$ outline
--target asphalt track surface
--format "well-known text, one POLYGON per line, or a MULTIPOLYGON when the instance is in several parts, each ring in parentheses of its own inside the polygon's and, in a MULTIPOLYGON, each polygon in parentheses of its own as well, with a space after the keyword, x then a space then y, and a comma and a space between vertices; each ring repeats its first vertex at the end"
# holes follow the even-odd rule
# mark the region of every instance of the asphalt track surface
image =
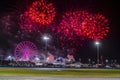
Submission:
POLYGON ((120 78, 88 78, 74 77, 28 77, 14 76, 0 76, 0 80, 120 80, 120 78))

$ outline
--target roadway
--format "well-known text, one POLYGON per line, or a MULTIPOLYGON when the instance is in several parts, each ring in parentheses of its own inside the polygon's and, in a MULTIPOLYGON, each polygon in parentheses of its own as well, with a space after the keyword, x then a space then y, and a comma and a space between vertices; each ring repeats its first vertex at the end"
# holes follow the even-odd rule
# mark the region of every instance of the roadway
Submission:
POLYGON ((120 78, 90 78, 76 77, 31 77, 27 76, 29 77, 17 76, 0 76, 0 80, 120 80, 120 78))

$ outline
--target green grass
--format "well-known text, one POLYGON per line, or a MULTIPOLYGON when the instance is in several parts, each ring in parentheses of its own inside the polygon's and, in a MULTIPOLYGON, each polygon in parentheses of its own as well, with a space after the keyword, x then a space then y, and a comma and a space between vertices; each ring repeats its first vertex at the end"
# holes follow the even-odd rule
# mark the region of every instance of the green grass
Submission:
POLYGON ((57 70, 38 70, 27 68, 0 68, 0 76, 57 76, 72 77, 120 77, 120 69, 64 69, 59 71, 57 70))

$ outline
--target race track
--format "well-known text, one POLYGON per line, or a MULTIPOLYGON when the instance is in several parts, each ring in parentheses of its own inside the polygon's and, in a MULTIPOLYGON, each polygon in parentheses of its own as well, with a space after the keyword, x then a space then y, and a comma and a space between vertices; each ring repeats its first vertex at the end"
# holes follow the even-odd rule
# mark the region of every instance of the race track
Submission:
POLYGON ((74 77, 28 77, 14 76, 0 76, 0 80, 120 80, 120 78, 88 78, 74 77))

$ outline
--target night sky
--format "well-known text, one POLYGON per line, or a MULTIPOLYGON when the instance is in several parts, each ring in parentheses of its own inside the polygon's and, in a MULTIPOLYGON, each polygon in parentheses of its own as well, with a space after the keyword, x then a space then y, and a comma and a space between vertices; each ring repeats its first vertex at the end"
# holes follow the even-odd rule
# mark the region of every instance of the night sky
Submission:
MULTIPOLYGON (((56 8, 58 15, 57 13, 57 17, 60 17, 60 14, 62 14, 66 11, 68 11, 72 9, 84 9, 93 13, 101 13, 109 20, 109 24, 110 30, 107 36, 102 40, 101 39, 100 50, 100 55, 102 55, 104 59, 114 60, 116 59, 120 64, 120 49, 119 44, 120 46, 120 40, 119 36, 120 32, 120 20, 119 15, 120 17, 119 10, 119 2, 118 2, 114 0, 47 0, 48 2, 52 2, 56 8)), ((0 21, 2 21, 1 19, 3 19, 2 17, 13 13, 15 14, 16 12, 16 15, 19 14, 23 13, 26 9, 34 0, 1 0, 0 2, 0 21), (27 6, 25 5, 29 5, 27 6)), ((13 36, 17 35, 16 34, 16 31, 20 28, 16 28, 15 24, 14 26, 13 24, 12 29, 10 29, 11 35, 7 35, 7 33, 3 31, 3 29, 4 27, 0 25, 0 49, 3 50, 4 54, 6 54, 6 52, 10 50, 12 53, 14 50, 14 44, 15 44, 23 40, 24 39, 13 39, 12 35, 13 36)), ((90 40, 87 44, 87 46, 79 47, 77 52, 74 53, 74 55, 77 61, 80 57, 83 61, 83 62, 87 62, 88 60, 88 58, 96 59, 96 47, 93 40, 90 40)), ((13 22, 17 20, 13 19, 12 18, 13 22)), ((28 38, 24 40, 29 40, 29 38, 28 38)), ((33 40, 35 43, 34 39, 33 40)))

